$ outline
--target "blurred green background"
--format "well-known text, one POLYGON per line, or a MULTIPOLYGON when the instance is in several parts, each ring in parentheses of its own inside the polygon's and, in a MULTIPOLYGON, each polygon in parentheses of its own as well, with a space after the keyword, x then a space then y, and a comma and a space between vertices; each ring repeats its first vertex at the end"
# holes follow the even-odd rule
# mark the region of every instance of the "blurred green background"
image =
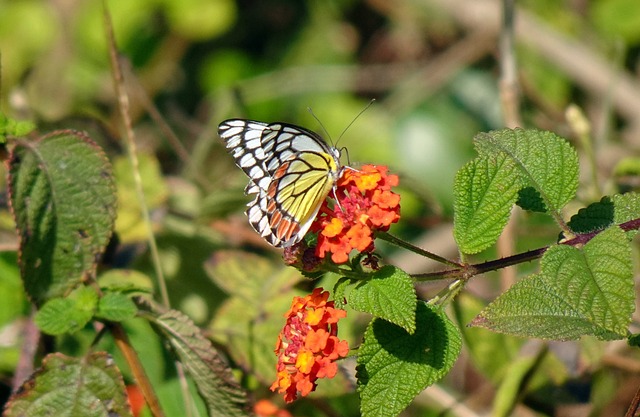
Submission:
MULTIPOLYGON (((296 123, 320 133, 331 142, 348 148, 349 164, 382 163, 401 176, 402 220, 391 231, 445 256, 457 257, 450 230, 454 173, 474 155, 472 140, 475 133, 504 127, 500 94, 499 42, 501 2, 488 0, 268 0, 111 0, 107 2, 121 56, 141 164, 142 175, 174 307, 185 311, 231 354, 254 398, 266 397, 273 357, 267 356, 290 295, 312 285, 282 268, 278 253, 267 248, 249 227, 243 214, 245 177, 234 165, 217 136, 217 125, 228 117, 296 123), (267 312, 275 319, 265 329, 264 363, 252 363, 248 340, 229 337, 234 315, 241 315, 251 288, 260 295, 267 275, 281 286, 273 290, 285 300, 278 306, 252 305, 251 319, 267 312), (260 271, 236 271, 248 255, 266 263, 260 271), (228 284, 246 277, 246 288, 228 284), (375 103, 357 117, 373 98, 375 103)), ((523 126, 552 130, 582 147, 564 113, 574 103, 586 114, 596 157, 595 166, 584 161, 584 188, 571 211, 597 199, 590 171, 594 171, 605 194, 619 191, 613 174, 620 161, 627 157, 624 175, 634 177, 639 169, 635 158, 640 147, 640 84, 637 75, 640 52, 640 3, 636 0, 524 0, 517 3, 516 56, 523 126)), ((86 130, 110 154, 118 184, 119 210, 117 230, 122 245, 113 265, 135 270, 149 286, 153 282, 129 165, 124 155, 123 131, 108 57, 102 2, 87 0, 0 0, 1 110, 12 118, 34 120, 42 133, 59 128, 86 130)), ((552 348, 553 354, 517 409, 546 416, 568 404, 612 416, 625 407, 625 381, 638 379, 639 364, 623 349, 610 354, 602 344, 589 340, 552 348), (607 354, 633 361, 626 368, 609 364, 607 354)), ((513 341, 473 329, 467 331, 468 351, 444 383, 445 391, 428 390, 406 415, 438 415, 449 394, 461 403, 476 398, 475 410, 490 409, 511 366, 520 366, 522 341, 513 341), (505 358, 493 358, 491 350, 503 348, 505 358)), ((6 207, 0 214, 3 251, 0 261, 0 378, 5 399, 18 356, 21 326, 30 309, 20 290, 11 217, 6 207)), ((177 383, 171 362, 145 325, 134 321, 130 326, 153 380, 168 394, 177 383)), ((319 397, 324 408, 301 402, 293 415, 357 415, 356 397, 345 378, 319 397)), ((523 218, 515 236, 519 251, 552 243, 558 230, 546 220, 533 215, 523 218)), ((457 317, 463 327, 500 288, 496 279, 478 280, 459 304, 457 317)), ((388 261, 415 273, 432 270, 433 265, 381 245, 388 261)), ((59 348, 79 355, 91 340, 90 328, 85 336, 57 341, 59 348)), ((367 318, 355 318, 346 332, 354 345, 367 318)), ((519 272, 530 272, 536 265, 524 265, 519 272)), ((167 414, 174 405, 166 394, 167 414)), ((478 259, 495 257, 491 250, 478 259)), ((435 290, 425 285, 426 295, 435 290)))

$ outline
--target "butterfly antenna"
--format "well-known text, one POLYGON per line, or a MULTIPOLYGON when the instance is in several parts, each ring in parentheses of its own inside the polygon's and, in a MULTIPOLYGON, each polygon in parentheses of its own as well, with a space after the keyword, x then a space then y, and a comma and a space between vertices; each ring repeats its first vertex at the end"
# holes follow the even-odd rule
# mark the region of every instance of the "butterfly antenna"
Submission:
POLYGON ((319 124, 321 126, 322 130, 330 142, 333 142, 329 133, 319 118, 316 116, 311 108, 312 107, 307 107, 307 110, 319 124))
POLYGON ((374 103, 376 99, 374 97, 357 115, 347 126, 342 132, 338 138, 338 139, 334 145, 335 147, 337 144, 346 132, 362 114, 374 103))
POLYGON ((348 148, 344 147, 343 146, 340 150, 341 155, 342 153, 346 154, 347 164, 347 166, 350 166, 351 164, 350 157, 349 153, 348 148))

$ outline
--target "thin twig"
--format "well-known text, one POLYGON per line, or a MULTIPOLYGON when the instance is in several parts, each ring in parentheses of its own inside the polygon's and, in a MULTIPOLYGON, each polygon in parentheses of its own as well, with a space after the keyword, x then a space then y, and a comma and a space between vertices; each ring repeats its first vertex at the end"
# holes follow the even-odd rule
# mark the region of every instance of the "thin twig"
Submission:
POLYGON ((463 265, 454 261, 452 261, 413 245, 410 243, 402 240, 386 232, 376 232, 376 237, 395 245, 411 251, 415 253, 438 262, 444 264, 454 267, 462 268, 463 265))
POLYGON ((637 412, 640 407, 640 387, 639 387, 635 394, 633 399, 630 405, 625 414, 625 417, 635 417, 637 414, 637 412))
POLYGON ((139 161, 137 157, 137 148, 135 138, 129 113, 129 97, 126 90, 123 76, 117 54, 117 48, 113 31, 110 15, 105 1, 103 1, 105 24, 109 46, 110 63, 114 80, 114 87, 118 98, 119 110, 124 126, 128 155, 132 168, 134 181, 139 203, 141 207, 141 214, 145 225, 148 231, 148 241, 155 271, 157 278, 162 300, 165 307, 169 308, 170 304, 166 284, 160 262, 157 246, 150 219, 148 207, 145 200, 143 187, 139 169, 139 161))
POLYGON ((34 306, 29 318, 25 320, 22 329, 22 342, 19 360, 15 370, 12 382, 12 393, 16 393, 25 380, 33 373, 34 367, 33 365, 35 356, 38 349, 41 334, 39 329, 34 322, 34 319, 36 310, 34 306))
MULTIPOLYGON (((494 260, 472 265, 465 265, 461 270, 460 268, 435 272, 419 274, 412 274, 413 278, 420 282, 429 281, 433 281, 439 279, 455 279, 464 278, 468 279, 474 276, 530 261, 537 259, 543 256, 550 246, 547 246, 537 249, 494 260)), ((602 230, 592 232, 578 235, 571 239, 559 243, 559 244, 571 246, 581 246, 587 243, 601 232, 602 230)), ((640 218, 617 225, 624 231, 636 230, 640 229, 640 218)))
POLYGON ((500 83, 499 81, 501 103, 505 126, 509 128, 514 128, 522 126, 521 118, 519 108, 519 91, 517 75, 517 65, 515 53, 514 36, 515 6, 515 0, 502 0, 502 22, 499 42, 500 56, 499 60, 500 66, 500 83))
MULTIPOLYGON (((502 111, 505 127, 514 128, 521 126, 521 120, 519 108, 519 89, 517 77, 517 67, 514 40, 515 0, 502 0, 502 22, 499 43, 500 80, 499 85, 502 111)), ((513 254, 515 250, 515 236, 518 220, 518 213, 514 207, 511 211, 510 219, 497 243, 497 251, 499 256, 504 258, 513 254)), ((500 270, 500 286, 504 291, 516 282, 516 271, 512 268, 500 270)))
POLYGON ((163 417, 164 413, 160 406, 158 399, 151 385, 149 380, 136 352, 132 347, 125 331, 119 323, 112 323, 109 328, 114 337, 115 343, 122 353, 129 366, 151 412, 154 417, 163 417))
MULTIPOLYGON (((117 55, 117 48, 111 20, 105 0, 103 0, 103 12, 107 39, 109 46, 109 54, 111 67, 114 80, 114 86, 118 100, 119 108, 126 134, 127 151, 132 170, 136 190, 143 220, 148 232, 147 238, 154 268, 163 304, 166 308, 170 308, 170 302, 163 272, 161 266, 158 249, 149 214, 149 210, 145 198, 139 167, 135 138, 129 113, 129 97, 127 93, 121 68, 117 55)), ((152 410, 153 405, 161 414, 153 414, 158 417, 163 415, 151 386, 141 366, 136 379, 137 383, 146 387, 147 393, 143 390, 147 403, 152 410), (155 401, 154 405, 149 401, 155 401)), ((182 389, 182 393, 185 403, 185 409, 190 410, 190 401, 191 397, 187 389, 182 389)), ((181 379, 185 378, 182 364, 176 360, 175 365, 181 379)), ((117 330, 124 334, 122 327, 116 326, 117 330)), ((187 384, 181 384, 184 388, 187 384)))
MULTIPOLYGON (((518 41, 529 46, 563 71, 580 86, 598 96, 611 95, 612 102, 618 113, 632 125, 639 123, 640 117, 640 87, 634 74, 617 68, 590 44, 577 38, 572 38, 560 32, 521 8, 517 8, 518 19, 514 28, 518 41)), ((435 6, 448 13, 461 24, 470 30, 484 29, 497 31, 499 27, 500 5, 499 0, 428 0, 429 5, 435 6)), ((421 0, 420 4, 423 8, 425 2, 421 0)))

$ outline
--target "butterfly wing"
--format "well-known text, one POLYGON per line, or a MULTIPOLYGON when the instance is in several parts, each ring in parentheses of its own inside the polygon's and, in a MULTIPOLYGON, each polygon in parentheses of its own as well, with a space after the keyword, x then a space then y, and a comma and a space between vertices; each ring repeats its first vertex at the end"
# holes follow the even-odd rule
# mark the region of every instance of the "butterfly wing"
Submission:
POLYGON ((301 240, 308 230, 324 200, 334 185, 339 173, 339 151, 330 147, 315 133, 299 127, 281 123, 269 124, 238 119, 231 119, 220 124, 219 133, 239 167, 246 173, 250 180, 246 190, 247 194, 256 194, 255 199, 248 204, 247 214, 254 229, 272 245, 287 247, 301 240))

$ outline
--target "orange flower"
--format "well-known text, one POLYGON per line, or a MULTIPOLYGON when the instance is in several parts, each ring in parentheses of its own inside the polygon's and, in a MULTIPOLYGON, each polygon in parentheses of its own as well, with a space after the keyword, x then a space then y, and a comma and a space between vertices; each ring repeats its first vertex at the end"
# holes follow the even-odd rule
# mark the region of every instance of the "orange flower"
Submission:
POLYGON ((329 293, 321 288, 316 288, 311 294, 304 297, 295 297, 289 310, 285 315, 287 321, 278 338, 275 351, 278 356, 277 373, 277 379, 269 389, 283 394, 286 402, 293 402, 298 395, 305 396, 316 389, 318 378, 333 378, 337 372, 336 360, 347 355, 349 350, 347 342, 337 337, 337 320, 346 317, 346 311, 334 308, 334 301, 328 301, 329 293))
POLYGON ((286 410, 278 408, 275 404, 270 401, 265 399, 261 399, 255 403, 254 408, 254 413, 259 417, 292 417, 291 413, 286 410))
POLYGON ((384 166, 365 165, 360 170, 346 169, 336 185, 335 196, 337 200, 331 209, 326 200, 321 208, 310 230, 318 233, 318 242, 315 254, 318 258, 325 258, 327 253, 331 253, 331 260, 335 263, 346 263, 349 259, 349 255, 354 248, 359 252, 372 253, 374 249, 373 238, 374 231, 385 231, 400 218, 400 196, 390 190, 398 184, 398 176, 387 174, 388 169, 384 166))
POLYGON ((137 417, 141 412, 145 405, 145 400, 141 391, 139 387, 135 385, 126 385, 127 398, 132 410, 132 414, 137 417))

